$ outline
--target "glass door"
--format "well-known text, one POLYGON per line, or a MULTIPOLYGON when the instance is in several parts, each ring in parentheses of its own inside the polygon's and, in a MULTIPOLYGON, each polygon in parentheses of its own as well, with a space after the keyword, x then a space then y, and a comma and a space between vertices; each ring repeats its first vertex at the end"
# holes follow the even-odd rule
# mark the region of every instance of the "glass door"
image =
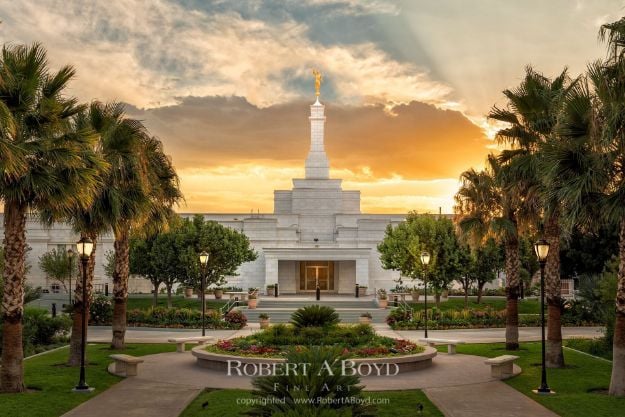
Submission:
POLYGON ((321 291, 334 291, 334 263, 331 261, 300 261, 300 291, 315 291, 318 284, 321 291))

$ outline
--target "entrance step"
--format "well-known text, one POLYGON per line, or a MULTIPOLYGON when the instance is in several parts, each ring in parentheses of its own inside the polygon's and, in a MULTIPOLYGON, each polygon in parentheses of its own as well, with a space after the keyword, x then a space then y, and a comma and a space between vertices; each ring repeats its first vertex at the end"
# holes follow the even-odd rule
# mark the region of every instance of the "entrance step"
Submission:
MULTIPOLYGON (((369 312, 372 316, 372 323, 385 323, 385 320, 391 310, 385 310, 370 306, 366 308, 337 308, 336 310, 339 315, 341 322, 346 323, 358 323, 360 316, 363 312, 369 312)), ((288 323, 293 313, 298 308, 259 308, 255 309, 239 308, 248 319, 248 322, 256 323, 259 322, 258 316, 263 313, 267 314, 270 317, 271 323, 288 323)))
POLYGON ((336 308, 342 308, 365 309, 377 308, 376 303, 371 298, 358 300, 354 298, 341 300, 331 299, 322 299, 318 301, 314 299, 290 300, 285 300, 278 298, 273 298, 267 297, 259 299, 258 306, 260 308, 288 308, 294 310, 308 305, 312 305, 316 304, 336 308))

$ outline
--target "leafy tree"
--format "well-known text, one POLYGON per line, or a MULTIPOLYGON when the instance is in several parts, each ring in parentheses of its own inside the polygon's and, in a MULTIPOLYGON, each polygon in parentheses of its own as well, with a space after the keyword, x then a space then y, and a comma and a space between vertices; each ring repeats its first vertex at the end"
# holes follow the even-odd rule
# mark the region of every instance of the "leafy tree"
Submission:
POLYGON ((100 161, 92 149, 97 137, 92 130, 78 127, 71 118, 82 109, 74 98, 65 96, 65 89, 74 75, 74 69, 68 65, 55 72, 49 70, 45 49, 36 43, 31 46, 12 44, 6 45, 1 49, 0 65, 0 199, 4 201, 4 234, 5 254, 2 320, 2 362, 0 368, 0 392, 21 392, 25 390, 23 364, 22 324, 24 291, 26 238, 25 227, 27 213, 53 207, 58 212, 68 212, 77 207, 89 207, 100 184, 97 167, 100 161))
POLYGON ((104 267, 104 272, 107 277, 112 278, 115 268, 115 252, 111 250, 107 250, 104 255, 105 259, 103 267, 104 267))
POLYGON ((206 271, 206 285, 222 286, 226 283, 225 277, 237 275, 237 269, 242 263, 252 261, 257 258, 257 254, 250 246, 249 239, 244 234, 213 221, 205 221, 201 215, 197 215, 191 220, 185 219, 181 226, 182 233, 178 235, 178 241, 181 259, 186 271, 185 284, 192 287, 199 288, 200 280, 199 253, 205 250, 210 254, 206 271))
POLYGON ((406 221, 395 227, 389 226, 386 231, 385 237, 378 247, 383 268, 397 270, 405 276, 414 279, 423 279, 423 274, 427 271, 428 284, 434 289, 438 303, 442 290, 446 289, 452 281, 459 278, 463 271, 463 250, 457 238, 452 221, 447 218, 412 212, 407 216, 406 221), (420 258, 422 251, 428 251, 431 255, 431 259, 426 271, 421 263, 420 258))
POLYGON ((72 291, 67 287, 69 276, 76 276, 77 269, 77 263, 74 259, 71 263, 71 270, 70 267, 70 261, 66 250, 61 250, 53 249, 39 257, 39 266, 41 270, 45 272, 48 277, 60 282, 63 286, 66 292, 72 291))
POLYGON ((153 307, 156 307, 158 302, 158 291, 159 287, 162 282, 162 278, 153 266, 151 249, 154 242, 154 237, 144 239, 139 237, 135 237, 130 240, 129 264, 130 274, 139 275, 150 281, 153 286, 153 307))
POLYGON ((207 285, 224 285, 226 276, 236 275, 238 267, 243 263, 255 260, 257 255, 250 246, 249 240, 244 234, 221 225, 213 221, 205 221, 200 214, 191 219, 180 219, 172 221, 168 230, 154 235, 149 238, 136 238, 131 241, 130 268, 132 272, 143 276, 155 283, 164 283, 168 293, 168 306, 171 307, 171 297, 173 286, 178 283, 199 289, 200 281, 199 253, 205 250, 210 254, 207 269, 207 285))

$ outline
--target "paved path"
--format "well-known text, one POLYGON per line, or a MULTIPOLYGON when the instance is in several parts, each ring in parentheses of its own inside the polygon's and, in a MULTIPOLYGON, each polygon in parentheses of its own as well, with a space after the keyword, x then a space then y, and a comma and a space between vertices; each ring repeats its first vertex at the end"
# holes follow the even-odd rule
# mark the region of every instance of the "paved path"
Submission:
MULTIPOLYGON (((201 336, 200 329, 177 329, 137 327, 126 330, 126 343, 166 343, 170 337, 201 336)), ((468 343, 492 343, 505 341, 505 328, 490 328, 488 329, 429 330, 429 336, 433 337, 464 340, 468 343)), ((593 338, 603 336, 602 327, 563 327, 563 338, 593 338)), ((385 324, 372 324, 378 333, 392 337, 400 337, 415 341, 423 337, 423 331, 393 331, 385 324)), ((111 326, 90 326, 88 333, 88 342, 111 342, 111 326)), ((524 327, 519 329, 520 341, 540 341, 540 327, 524 327)), ((207 330, 206 334, 219 339, 228 338, 235 334, 236 330, 207 330)), ((257 331, 259 327, 258 323, 250 323, 244 330, 245 332, 252 331, 257 331)))
MULTIPOLYGON (((460 417, 558 417, 554 413, 502 382, 491 378, 489 367, 484 364, 484 358, 470 355, 455 355, 439 354, 429 368, 415 372, 406 373, 391 377, 376 377, 360 378, 367 391, 422 389, 431 400, 446 416, 460 417)), ((163 417, 177 417, 192 400, 205 388, 226 388, 251 389, 252 378, 240 376, 226 376, 223 372, 197 367, 195 359, 190 352, 182 353, 171 352, 144 356, 145 362, 140 365, 139 376, 128 378, 69 412, 63 417, 109 417, 113 415, 163 417)), ((127 331, 127 342, 165 342, 168 338, 189 334, 198 335, 198 330, 132 328, 127 331)), ((431 331, 431 337, 460 338, 470 342, 490 342, 503 340, 503 329, 478 329, 474 330, 431 331)), ((391 337, 402 337, 415 340, 423 336, 421 331, 394 331, 385 325, 373 325, 379 334, 391 337)), ((229 338, 247 335, 259 330, 256 325, 239 331, 223 330, 206 332, 218 338, 229 338)), ((601 336, 599 328, 567 328, 564 336, 593 337, 601 336)), ((89 341, 109 341, 111 328, 90 327, 89 332, 89 341)), ((539 335, 539 328, 523 328, 520 332, 521 340, 535 340, 539 335)), ((520 368, 515 367, 515 373, 521 372, 520 368)))
MULTIPOLYGON (((488 328, 486 329, 467 329, 445 330, 430 330, 428 333, 429 337, 449 339, 458 339, 466 341, 468 343, 492 343, 505 341, 505 328, 488 328)), ((563 339, 576 338, 595 338, 603 336, 602 327, 562 327, 563 339)), ((539 327, 519 327, 519 339, 522 342, 535 341, 540 341, 541 337, 539 327)), ((415 341, 424 337, 424 330, 412 331, 396 331, 401 337, 407 339, 415 341)))
POLYGON ((427 396, 439 409, 445 416, 454 417, 558 417, 558 415, 501 381, 495 381, 450 387, 427 388, 423 390, 427 396))

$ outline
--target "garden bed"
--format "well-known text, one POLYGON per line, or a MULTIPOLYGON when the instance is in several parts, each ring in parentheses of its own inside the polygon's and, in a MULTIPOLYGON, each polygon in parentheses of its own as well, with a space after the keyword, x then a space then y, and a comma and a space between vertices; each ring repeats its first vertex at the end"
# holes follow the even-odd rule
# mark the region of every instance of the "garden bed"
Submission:
POLYGON ((431 365, 431 360, 436 354, 434 349, 421 346, 406 340, 397 339, 376 335, 372 327, 365 324, 356 325, 336 325, 321 327, 306 327, 300 328, 290 325, 276 325, 264 331, 245 337, 218 341, 215 345, 198 347, 193 350, 193 355, 197 357, 199 366, 222 371, 228 371, 228 361, 238 361, 243 364, 277 364, 285 362, 285 357, 291 350, 304 350, 314 346, 326 346, 335 348, 340 351, 344 359, 348 359, 357 364, 365 363, 381 365, 386 364, 397 364, 399 372, 413 371, 431 365))

